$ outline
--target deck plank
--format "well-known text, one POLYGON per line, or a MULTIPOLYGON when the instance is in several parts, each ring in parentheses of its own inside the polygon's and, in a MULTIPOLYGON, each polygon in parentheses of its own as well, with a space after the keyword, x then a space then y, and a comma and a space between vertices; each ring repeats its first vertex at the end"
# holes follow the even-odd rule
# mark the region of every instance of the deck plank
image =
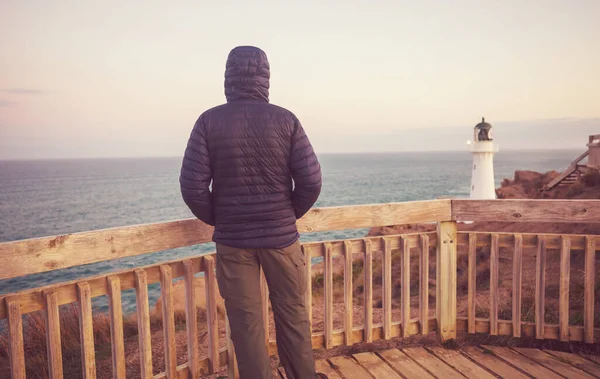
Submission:
POLYGON ((514 351, 504 347, 490 346, 484 346, 484 348, 492 352, 492 353, 508 362, 514 366, 519 368, 535 378, 552 379, 559 379, 563 377, 558 375, 552 371, 544 367, 522 355, 514 351))
POLYGON ((528 379, 529 377, 492 354, 486 354, 479 347, 471 346, 467 346, 461 349, 462 353, 501 377, 513 379, 528 379))
POLYGON ((435 376, 439 378, 454 378, 452 377, 463 376, 444 362, 421 347, 417 347, 413 348, 408 348, 401 350, 405 353, 412 359, 430 372, 435 376))
POLYGON ((345 378, 360 379, 372 379, 371 375, 353 359, 345 356, 338 357, 334 357, 329 360, 339 371, 345 378))
POLYGON ((428 350, 468 378, 479 379, 495 379, 496 377, 488 372, 484 369, 455 350, 446 349, 442 347, 430 347, 428 350))
POLYGON ((359 363, 362 366, 374 377, 377 379, 401 379, 403 378, 399 375, 389 366, 383 360, 373 353, 369 352, 361 353, 352 355, 359 363))
POLYGON ((408 379, 433 379, 436 378, 428 372, 404 353, 397 349, 390 349, 378 353, 386 362, 408 379))
POLYGON ((571 379, 590 379, 594 377, 577 368, 554 357, 538 349, 526 348, 514 348, 514 350, 524 355, 549 369, 558 373, 571 379))
POLYGON ((316 369, 318 373, 320 373, 324 374, 330 379, 342 379, 342 378, 330 365, 326 360, 317 360, 316 363, 316 369))
POLYGON ((571 364, 571 365, 580 369, 588 373, 600 378, 600 365, 588 360, 581 356, 564 352, 556 351, 545 350, 545 352, 559 359, 560 361, 571 364))

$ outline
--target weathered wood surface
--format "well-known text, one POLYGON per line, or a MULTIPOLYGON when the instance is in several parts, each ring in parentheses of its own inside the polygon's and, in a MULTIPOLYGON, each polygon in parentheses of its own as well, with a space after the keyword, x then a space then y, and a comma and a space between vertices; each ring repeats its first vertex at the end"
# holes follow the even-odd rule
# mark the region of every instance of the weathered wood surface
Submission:
POLYGON ((544 379, 565 378, 584 379, 597 377, 600 366, 577 355, 532 349, 513 349, 505 347, 487 347, 467 346, 457 351, 440 347, 393 349, 376 352, 357 353, 351 356, 335 357, 316 361, 317 370, 333 378, 397 379, 402 378, 412 379, 451 378, 464 377, 474 379, 489 379, 498 378, 523 379, 527 378, 544 379))
POLYGON ((91 300, 91 292, 89 284, 86 282, 82 282, 77 284, 78 292, 79 314, 79 321, 82 362, 83 377, 87 379, 96 379, 96 366, 94 342, 92 305, 91 300))
POLYGON ((176 378, 177 374, 177 359, 176 352, 175 329, 174 311, 173 302, 173 291, 172 274, 170 266, 164 265, 160 267, 161 277, 161 281, 162 313, 163 332, 165 355, 165 370, 167 379, 176 378))
POLYGON ((585 342, 590 343, 594 343, 594 319, 595 297, 596 263, 595 265, 596 255, 596 244, 594 239, 586 236, 585 264, 584 273, 584 324, 585 342))
POLYGON ((512 307, 513 329, 513 333, 514 337, 519 338, 521 335, 521 321, 522 299, 521 291, 522 287, 522 255, 523 241, 521 235, 515 235, 515 243, 513 255, 513 292, 512 307))
MULTIPOLYGON (((537 249, 538 238, 545 238, 547 249, 560 249, 562 242, 562 234, 540 233, 520 233, 523 240, 523 249, 531 251, 537 249)), ((488 247, 491 243, 491 232, 458 232, 458 243, 460 248, 468 249, 468 235, 475 234, 477 237, 477 247, 488 247)), ((585 251, 586 247, 586 239, 590 239, 595 242, 599 247, 600 236, 594 235, 568 235, 571 239, 571 250, 585 251)), ((514 245, 515 233, 494 233, 499 235, 499 247, 512 249, 514 245)))
POLYGON ((111 335, 111 349, 112 359, 113 379, 122 379, 126 377, 126 367, 124 341, 122 306, 121 291, 120 280, 118 276, 108 276, 107 281, 111 335))
MULTIPOLYGON (((543 334, 545 339, 554 340, 559 339, 559 324, 543 324, 543 334)), ((505 336, 513 336, 513 320, 498 320, 498 335, 505 336)), ((575 342, 584 342, 584 328, 581 326, 569 326, 569 340, 575 342)), ((523 321, 521 324, 521 333, 522 337, 536 337, 537 339, 536 323, 523 321)), ((485 334, 490 334, 490 318, 476 318, 476 333, 485 334)), ((468 321, 467 317, 457 317, 457 330, 460 332, 468 332, 468 321)), ((597 336, 600 332, 600 328, 595 328, 594 331, 597 336)))
POLYGON ((373 321, 373 273, 372 268, 373 264, 372 257, 372 248, 371 241, 365 238, 364 243, 364 294, 363 292, 364 300, 364 338, 365 342, 369 343, 373 341, 372 331, 373 321))
POLYGON ((19 302, 11 299, 7 299, 6 304, 8 316, 9 352, 9 356, 11 372, 11 377, 14 379, 25 379, 25 372, 26 370, 24 348, 23 331, 23 321, 19 302))
POLYGON ((136 282, 136 309, 138 328, 138 335, 140 358, 140 362, 141 376, 143 379, 152 378, 153 369, 152 366, 152 359, 151 336, 149 309, 147 273, 143 270, 138 270, 140 269, 134 271, 136 282))
MULTIPOLYGON (((203 243, 210 242, 212 238, 213 228, 196 219, 187 219, 178 221, 123 227, 0 243, 0 280, 20 276, 130 256, 144 254, 203 243)), ((311 209, 298 223, 299 232, 312 232, 330 230, 338 230, 410 223, 433 222, 451 219, 450 200, 427 201, 321 208, 311 209)))
POLYGON ((492 234, 490 253, 490 295, 489 293, 490 300, 489 309, 491 326, 490 335, 498 335, 498 322, 499 300, 499 246, 498 242, 499 236, 496 234, 492 234))
POLYGON ((63 372, 62 351, 60 326, 59 305, 56 292, 49 292, 45 293, 46 307, 46 336, 47 342, 48 368, 49 375, 51 379, 63 379, 63 372))
POLYGON ((420 256, 419 279, 420 290, 419 297, 419 305, 421 334, 425 335, 429 333, 428 325, 429 313, 429 254, 430 240, 428 235, 421 235, 421 252, 420 256))
POLYGON ((383 276, 382 280, 383 292, 383 300, 382 298, 384 315, 383 325, 384 331, 384 339, 389 340, 391 337, 392 309, 392 290, 393 286, 392 279, 392 252, 389 239, 384 239, 383 264, 383 276))
POLYGON ((452 220, 459 221, 489 221, 512 222, 567 223, 600 223, 600 200, 519 200, 512 199, 508 200, 452 200, 452 220))
POLYGON ((353 276, 352 272, 353 262, 353 253, 352 244, 348 242, 344 242, 344 257, 345 261, 344 272, 344 327, 345 334, 344 337, 346 346, 351 346, 353 343, 352 337, 353 323, 353 276))
POLYGON ((546 244, 547 240, 543 237, 539 237, 538 239, 536 259, 536 276, 535 299, 535 313, 536 335, 537 339, 545 339, 545 295, 546 257, 546 244))
POLYGON ((441 222, 438 226, 437 264, 436 265, 437 276, 436 291, 437 295, 436 300, 436 307, 438 327, 438 336, 443 340, 456 339, 457 297, 456 289, 457 285, 457 226, 455 222, 441 222))
POLYGON ((469 324, 468 329, 468 333, 475 333, 476 302, 476 274, 477 264, 476 259, 477 235, 472 233, 467 236, 469 237, 468 252, 468 288, 467 311, 467 315, 469 324))

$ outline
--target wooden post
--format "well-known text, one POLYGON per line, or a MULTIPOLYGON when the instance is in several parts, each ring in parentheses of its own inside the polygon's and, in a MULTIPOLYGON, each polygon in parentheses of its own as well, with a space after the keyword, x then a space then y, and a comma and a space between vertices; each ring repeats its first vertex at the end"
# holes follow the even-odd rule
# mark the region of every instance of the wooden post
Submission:
POLYGON ((215 269, 215 262, 213 256, 203 256, 205 277, 206 307, 208 334, 208 346, 209 368, 209 373, 214 373, 218 371, 219 367, 219 335, 217 313, 217 285, 215 269))
POLYGON ((490 335, 494 336, 498 335, 499 329, 498 317, 499 303, 499 290, 498 286, 499 280, 499 234, 492 234, 491 237, 490 260, 490 300, 489 309, 490 317, 489 315, 490 323, 490 335))
POLYGON ((8 317, 9 349, 10 366, 12 379, 26 379, 26 370, 24 350, 23 329, 22 317, 19 300, 8 298, 10 299, 6 299, 6 310, 8 317))
POLYGON ((126 368, 124 346, 123 318, 122 313, 121 286, 119 276, 107 276, 107 288, 109 305, 111 336, 112 370, 114 379, 126 379, 126 368))
POLYGON ((166 265, 161 265, 159 269, 160 271, 161 294, 163 299, 162 306, 162 313, 163 333, 165 357, 165 367, 166 377, 169 379, 174 379, 177 375, 177 359, 176 352, 175 327, 173 301, 172 270, 170 266, 166 265))
POLYGON ((138 269, 134 271, 136 298, 136 308, 138 328, 138 334, 140 358, 141 378, 144 379, 149 379, 153 377, 151 338, 148 292, 147 275, 146 271, 142 269, 138 269))
POLYGON ((545 319, 545 288, 546 254, 546 239, 542 236, 538 236, 537 246, 536 269, 536 282, 535 305, 535 314, 536 336, 537 339, 544 339, 545 319))
POLYGON ((437 235, 436 295, 437 332, 440 339, 444 341, 455 339, 457 334, 456 329, 457 306, 456 301, 457 279, 457 226, 455 221, 443 221, 438 224, 437 235))
POLYGON ((58 294, 54 291, 44 292, 46 311, 46 325, 47 347, 49 370, 49 377, 52 379, 63 379, 63 374, 62 351, 60 325, 58 294))
POLYGON ((305 306, 309 321, 309 325, 311 336, 312 334, 312 258, 311 249, 308 247, 302 246, 302 252, 303 250, 306 265, 307 275, 307 288, 305 296, 305 306))
POLYGON ((233 341, 231 339, 231 331, 229 321, 226 316, 226 328, 227 350, 227 355, 228 375, 228 379, 239 379, 239 374, 236 357, 233 341))
POLYGON ((324 341, 325 349, 331 349, 333 346, 333 278, 332 247, 331 243, 324 243, 324 295, 325 311, 324 318, 325 323, 324 327, 325 331, 324 341))
POLYGON ((391 253, 392 255, 391 243, 388 238, 384 238, 383 241, 384 245, 383 258, 383 310, 384 313, 383 318, 383 329, 384 339, 387 340, 391 339, 392 335, 391 331, 392 315, 392 260, 391 253))
POLYGON ((268 351, 269 347, 269 338, 270 340, 269 331, 269 290, 264 271, 261 267, 260 274, 260 287, 262 302, 262 308, 263 326, 265 333, 265 347, 268 351))
POLYGON ((197 313, 195 291, 195 275, 193 265, 191 260, 187 259, 183 261, 186 299, 186 324, 187 334, 188 356, 188 365, 192 378, 197 378, 199 374, 198 358, 199 354, 198 339, 198 332, 197 313))
POLYGON ((596 273, 595 264, 596 251, 595 236, 587 236, 586 239, 585 262, 584 304, 584 339, 586 343, 594 343, 594 306, 595 277, 596 273))
POLYGON ((373 342, 373 284, 372 261, 372 245, 370 240, 365 238, 364 243, 365 252, 364 257, 364 308, 365 312, 364 321, 364 342, 369 343, 373 342))
POLYGON ((349 241, 344 241, 344 255, 345 259, 344 280, 344 292, 345 314, 344 328, 345 332, 344 338, 346 346, 351 346, 353 342, 352 338, 353 324, 353 273, 352 269, 353 261, 353 254, 352 243, 349 241))
POLYGON ((571 241, 569 237, 564 235, 561 237, 560 268, 560 284, 559 307, 559 339, 562 341, 569 341, 569 301, 570 267, 570 259, 571 241))
POLYGON ((93 324, 91 296, 91 291, 89 283, 84 281, 84 282, 77 283, 77 290, 79 310, 79 323, 80 333, 82 366, 83 374, 83 378, 90 379, 96 379, 96 366, 94 344, 93 324))
POLYGON ((468 308, 467 312, 468 322, 468 333, 475 334, 476 332, 476 271, 477 265, 476 261, 477 245, 477 234, 469 233, 468 262, 468 308))
POLYGON ((428 322, 429 324, 429 243, 430 243, 428 235, 420 235, 420 241, 421 245, 420 276, 419 280, 420 286, 419 308, 420 312, 420 329, 421 334, 425 335, 429 333, 428 322))
POLYGON ((402 333, 402 337, 406 338, 409 337, 410 313, 410 239, 402 236, 401 265, 401 294, 402 292, 401 301, 401 311, 402 333))
POLYGON ((523 240, 522 235, 518 234, 514 236, 513 272, 513 292, 512 307, 513 329, 513 336, 517 338, 521 338, 521 325, 522 297, 521 293, 522 287, 522 262, 523 240))

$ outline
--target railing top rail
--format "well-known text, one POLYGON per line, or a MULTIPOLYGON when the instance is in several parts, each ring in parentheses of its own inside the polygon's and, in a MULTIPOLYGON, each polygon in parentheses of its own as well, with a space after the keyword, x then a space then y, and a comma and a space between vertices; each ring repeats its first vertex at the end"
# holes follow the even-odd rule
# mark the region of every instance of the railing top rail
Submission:
POLYGON ((473 221, 488 222, 492 221, 503 222, 557 223, 600 223, 600 200, 531 200, 512 199, 508 200, 452 200, 452 220, 459 221, 473 221))
MULTIPOLYGON (((196 219, 187 219, 178 221, 123 227, 0 243, 0 280, 86 264, 211 242, 213 232, 213 228, 196 219)), ((440 200, 319 208, 313 209, 297 223, 300 233, 334 230, 339 230, 412 223, 423 223, 450 220, 451 216, 450 200, 440 200)))

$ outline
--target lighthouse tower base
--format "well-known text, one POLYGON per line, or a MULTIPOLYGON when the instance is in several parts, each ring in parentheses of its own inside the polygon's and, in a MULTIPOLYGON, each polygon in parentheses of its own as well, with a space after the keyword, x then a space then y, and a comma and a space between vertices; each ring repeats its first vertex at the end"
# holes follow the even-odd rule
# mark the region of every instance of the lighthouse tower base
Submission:
POLYGON ((470 143, 470 147, 469 149, 472 154, 473 159, 472 172, 472 176, 470 192, 470 198, 477 200, 485 200, 496 199, 494 172, 494 163, 493 165, 494 154, 498 151, 498 147, 490 141, 478 141, 470 143))

